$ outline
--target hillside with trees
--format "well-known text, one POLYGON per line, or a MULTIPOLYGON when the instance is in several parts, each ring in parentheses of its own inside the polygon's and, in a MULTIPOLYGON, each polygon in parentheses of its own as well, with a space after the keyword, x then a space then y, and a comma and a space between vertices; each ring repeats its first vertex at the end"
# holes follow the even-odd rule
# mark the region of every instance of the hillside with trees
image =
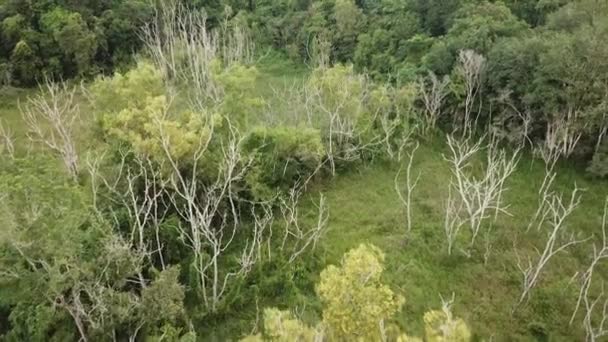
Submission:
POLYGON ((608 3, 604 0, 112 0, 0 0, 0 341, 425 341, 429 342, 498 341, 608 341, 608 46, 608 3))

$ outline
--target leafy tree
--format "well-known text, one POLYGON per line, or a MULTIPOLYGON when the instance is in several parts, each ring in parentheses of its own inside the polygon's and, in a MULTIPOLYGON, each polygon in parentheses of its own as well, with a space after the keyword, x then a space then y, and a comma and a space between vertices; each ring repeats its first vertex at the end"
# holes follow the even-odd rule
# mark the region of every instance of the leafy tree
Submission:
POLYGON ((179 269, 171 268, 161 271, 149 282, 134 281, 145 267, 144 256, 90 211, 90 200, 81 187, 68 180, 54 162, 42 157, 4 162, 0 170, 0 187, 3 191, 0 200, 0 218, 6 224, 0 236, 0 306, 9 305, 11 328, 5 337, 9 340, 25 340, 42 341, 88 339, 102 341, 156 333, 164 325, 184 326, 185 321, 183 305, 184 289, 178 282, 179 269))
POLYGON ((12 80, 17 85, 30 86, 43 77, 66 78, 78 76, 89 76, 101 70, 109 71, 120 64, 129 62, 133 53, 142 45, 137 35, 140 27, 153 16, 152 3, 144 0, 102 1, 76 1, 54 0, 36 1, 12 0, 0 3, 0 23, 2 27, 0 38, 0 60, 4 59, 8 60, 13 71, 12 80), (25 57, 23 46, 20 42, 26 43, 30 50, 25 57))
POLYGON ((322 333, 314 329, 307 326, 288 312, 279 310, 275 308, 264 309, 264 338, 260 335, 249 336, 241 340, 243 342, 251 342, 272 341, 281 342, 302 341, 300 342, 314 341, 321 337, 322 333))
MULTIPOLYGON (((323 304, 323 321, 313 328, 296 318, 290 313, 273 308, 264 310, 263 334, 246 336, 242 341, 252 342, 259 341, 295 341, 310 342, 322 340, 333 341, 366 341, 395 340, 399 342, 421 342, 422 340, 399 331, 397 327, 390 324, 390 320, 401 308, 404 303, 404 298, 396 294, 387 286, 381 283, 381 274, 383 270, 384 254, 375 246, 363 244, 345 254, 340 266, 328 266, 321 274, 317 292, 323 304)), ((465 342, 471 340, 471 334, 464 320, 453 317, 448 303, 444 303, 443 310, 429 311, 424 316, 426 341, 437 342, 465 342)))
POLYGON ((424 316, 426 341, 431 342, 466 342, 471 340, 471 334, 466 324, 462 319, 454 318, 449 308, 444 305, 444 310, 436 310, 427 312, 424 316))
POLYGON ((48 33, 53 39, 55 44, 59 46, 62 51, 64 60, 74 62, 76 67, 77 73, 81 75, 88 73, 91 69, 94 55, 98 47, 98 43, 96 35, 88 28, 81 15, 81 14, 67 11, 58 7, 52 11, 45 13, 40 19, 42 30, 48 33))
POLYGON ((261 198, 272 198, 277 192, 289 190, 296 182, 306 180, 312 176, 322 162, 325 152, 319 131, 312 129, 302 129, 293 127, 263 128, 259 127, 252 130, 243 142, 244 151, 251 155, 254 161, 246 178, 249 186, 256 197, 261 198))
POLYGON ((323 322, 328 328, 328 335, 337 340, 375 340, 381 338, 381 323, 387 321, 399 311, 404 302, 404 298, 393 293, 388 286, 381 284, 381 276, 383 269, 384 254, 377 248, 373 246, 363 245, 345 254, 340 267, 332 266, 327 267, 321 274, 321 278, 316 290, 324 305, 323 322))
POLYGON ((30 85, 35 82, 36 76, 36 71, 40 69, 41 62, 26 41, 20 40, 15 46, 10 57, 11 68, 11 78, 19 80, 23 85, 30 85))

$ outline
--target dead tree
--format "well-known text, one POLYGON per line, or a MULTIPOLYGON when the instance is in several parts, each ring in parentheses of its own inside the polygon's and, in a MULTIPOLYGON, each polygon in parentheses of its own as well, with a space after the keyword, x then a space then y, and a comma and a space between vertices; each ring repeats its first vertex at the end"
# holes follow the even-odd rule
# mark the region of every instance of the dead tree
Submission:
POLYGON ((452 251, 460 232, 460 228, 461 229, 467 221, 461 216, 463 209, 463 203, 454 197, 452 193, 452 187, 450 186, 448 190, 448 196, 446 202, 445 214, 444 221, 444 231, 446 235, 447 247, 448 256, 452 254, 452 251))
POLYGON ((419 143, 416 144, 412 151, 408 155, 408 161, 406 169, 406 182, 405 187, 401 187, 399 183, 399 178, 402 171, 403 165, 399 170, 395 178, 395 189, 403 206, 405 211, 406 225, 406 234, 409 235, 411 231, 412 223, 411 210, 412 212, 412 194, 420 179, 421 174, 419 173, 415 180, 412 183, 412 177, 411 172, 413 161, 415 154, 419 147, 419 143))
POLYGON ((595 147, 595 153, 598 153, 599 150, 602 145, 603 142, 605 137, 608 132, 608 123, 607 125, 608 119, 608 114, 604 113, 602 120, 603 124, 600 127, 595 147))
POLYGON ((251 63, 253 58, 253 42, 246 28, 239 25, 231 25, 226 21, 221 23, 219 30, 209 30, 205 13, 188 9, 185 5, 175 1, 159 1, 155 8, 155 19, 141 30, 140 35, 148 53, 154 63, 161 71, 166 81, 176 81, 188 85, 191 90, 191 102, 200 109, 206 108, 210 104, 219 104, 223 98, 223 90, 216 80, 217 62, 223 63, 223 67, 229 67, 237 63, 251 63))
POLYGON ((519 160, 519 150, 515 151, 509 158, 506 151, 499 149, 496 140, 491 141, 488 146, 482 147, 483 138, 473 144, 468 138, 459 141, 448 135, 448 145, 452 155, 444 158, 451 164, 452 178, 450 185, 451 190, 449 200, 458 202, 459 204, 452 203, 447 206, 446 219, 446 225, 451 222, 448 226, 460 226, 465 223, 469 225, 471 237, 469 248, 473 246, 484 222, 492 216, 495 221, 499 213, 508 214, 507 206, 502 203, 502 197, 505 190, 505 182, 515 170, 519 160), (471 159, 484 149, 488 152, 485 168, 481 177, 475 177, 470 170, 472 166, 471 159), (465 220, 456 224, 455 220, 465 220), (457 197, 451 197, 452 193, 457 197), (457 208, 460 212, 454 212, 457 208))
POLYGON ((523 275, 522 286, 522 292, 514 310, 522 303, 529 298, 531 292, 538 282, 549 261, 559 253, 574 245, 578 244, 584 241, 576 239, 574 234, 571 234, 564 239, 563 235, 567 232, 568 228, 566 224, 567 219, 578 206, 581 200, 580 190, 577 186, 571 193, 569 201, 565 201, 562 195, 552 194, 544 198, 546 214, 542 215, 542 222, 539 224, 546 224, 549 228, 548 236, 542 251, 536 259, 528 258, 527 263, 524 265, 518 255, 518 260, 517 265, 523 275))
POLYGON ((78 172, 78 165, 79 159, 76 146, 75 129, 80 114, 79 107, 75 100, 76 87, 70 87, 64 82, 54 83, 47 79, 40 86, 40 94, 29 98, 26 104, 20 107, 23 118, 28 128, 28 138, 34 142, 42 144, 60 156, 66 169, 72 178, 76 179, 78 172))
POLYGON ((15 154, 14 137, 12 132, 9 128, 4 126, 3 121, 4 120, 0 120, 0 143, 3 147, 3 151, 6 152, 8 156, 12 159, 14 158, 15 154))
POLYGON ((582 130, 576 127, 578 119, 579 111, 569 108, 566 113, 557 115, 547 123, 545 138, 542 143, 537 146, 536 151, 541 157, 547 165, 553 165, 562 157, 570 157, 574 152, 583 134, 582 130))
POLYGON ((608 204, 608 198, 606 198, 602 220, 602 242, 601 247, 594 243, 591 263, 581 276, 581 286, 579 292, 576 306, 571 318, 570 323, 571 325, 574 321, 581 306, 584 309, 583 326, 586 332, 586 337, 587 341, 594 342, 605 336, 608 336, 608 298, 605 294, 604 287, 602 283, 602 290, 599 295, 593 297, 591 289, 596 267, 605 260, 608 260, 608 238, 607 234, 608 204), (600 324, 594 325, 595 322, 600 324))
POLYGON ((314 36, 307 44, 306 48, 308 59, 307 65, 312 69, 317 68, 326 69, 330 64, 331 42, 318 36, 314 36))
POLYGON ((511 99, 511 92, 507 90, 500 93, 497 102, 505 106, 504 114, 494 119, 491 127, 492 135, 501 137, 523 149, 527 145, 534 149, 534 144, 530 138, 530 133, 532 129, 532 124, 533 120, 530 110, 526 108, 526 109, 522 111, 518 109, 511 99))
POLYGON ((300 202, 304 187, 297 184, 289 191, 287 198, 280 198, 279 203, 279 207, 284 220, 284 232, 280 250, 289 255, 289 263, 292 263, 309 248, 314 251, 319 240, 326 230, 329 217, 329 210, 325 196, 321 194, 317 207, 318 211, 316 224, 303 227, 300 222, 300 211, 299 213, 300 202))
POLYGON ((423 119, 424 123, 423 128, 423 132, 425 135, 435 129, 437 121, 441 113, 441 109, 445 99, 449 93, 449 89, 448 87, 450 80, 448 76, 444 76, 443 78, 439 79, 433 72, 429 72, 427 79, 422 78, 417 81, 420 95, 425 108, 423 119))
POLYGON ((234 184, 243 179, 251 162, 244 155, 241 150, 243 138, 239 134, 235 127, 228 123, 229 136, 221 144, 220 150, 222 154, 215 179, 204 182, 197 178, 213 134, 201 135, 200 140, 188 163, 187 172, 182 169, 180 160, 174 157, 171 151, 171 142, 169 135, 165 134, 161 125, 159 124, 162 148, 172 171, 168 180, 167 193, 173 205, 185 223, 178 227, 182 240, 192 250, 194 257, 194 268, 198 274, 198 283, 205 304, 214 312, 223 298, 230 279, 246 271, 249 265, 243 264, 240 269, 232 270, 221 274, 219 264, 234 240, 240 221, 240 215, 237 205, 238 198, 234 184))
POLYGON ((481 102, 478 111, 474 119, 472 118, 473 110, 477 100, 481 98, 481 91, 483 83, 483 79, 485 68, 485 58, 481 55, 471 50, 461 50, 459 53, 459 63, 457 67, 457 71, 463 79, 465 88, 465 109, 464 116, 462 119, 463 137, 465 137, 471 133, 478 120, 481 109, 481 102))
POLYGON ((373 130, 376 122, 380 123, 389 134, 396 128, 392 122, 386 121, 382 124, 378 120, 389 113, 374 112, 371 120, 367 120, 365 125, 359 125, 358 119, 365 113, 365 104, 370 92, 369 82, 365 76, 352 74, 341 83, 338 89, 327 90, 322 86, 310 81, 304 88, 305 104, 309 123, 314 127, 322 130, 326 139, 326 159, 334 176, 336 171, 336 163, 340 161, 349 162, 358 160, 364 151, 369 151, 385 142, 386 137, 373 130))
POLYGON ((532 219, 529 222, 526 232, 530 231, 532 227, 536 226, 538 231, 541 229, 543 224, 545 221, 547 216, 550 212, 547 207, 551 202, 549 199, 556 195, 555 194, 552 189, 552 186, 556 176, 557 175, 552 169, 554 165, 551 165, 546 171, 540 188, 538 192, 538 202, 537 209, 534 214, 532 219))
MULTIPOLYGON (((101 159, 87 158, 87 166, 91 179, 94 206, 97 210, 98 195, 102 186, 111 195, 108 199, 121 208, 126 210, 131 226, 130 242, 134 248, 144 255, 149 256, 157 254, 163 270, 165 267, 162 244, 160 237, 160 227, 168 211, 169 207, 164 198, 167 182, 162 176, 163 166, 151 161, 148 157, 121 151, 121 160, 114 169, 114 179, 110 180, 99 171, 101 159), (147 230, 152 230, 155 237, 155 246, 151 246, 146 242, 147 230), (125 162, 129 156, 133 160, 129 163, 125 162)), ((142 275, 140 280, 145 288, 145 282, 142 275)))
POLYGON ((248 239, 240 257, 239 262, 241 269, 241 273, 246 274, 250 272, 253 266, 261 260, 264 254, 262 250, 265 244, 266 245, 268 254, 268 259, 271 260, 271 253, 272 225, 274 221, 274 214, 271 202, 258 203, 252 207, 251 212, 253 219, 253 232, 252 237, 248 239))
POLYGON ((239 23, 230 23, 228 20, 232 15, 230 7, 226 5, 224 13, 224 19, 219 28, 220 30, 219 35, 221 56, 225 66, 228 67, 240 63, 250 64, 254 62, 254 42, 247 27, 239 23))

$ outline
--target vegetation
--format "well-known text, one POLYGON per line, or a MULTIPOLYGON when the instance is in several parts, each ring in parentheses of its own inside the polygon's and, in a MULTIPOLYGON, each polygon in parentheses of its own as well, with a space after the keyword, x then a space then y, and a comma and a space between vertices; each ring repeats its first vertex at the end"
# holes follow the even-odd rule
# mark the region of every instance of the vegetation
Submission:
POLYGON ((277 341, 341 341, 604 340, 608 335, 608 302, 604 289, 608 276, 608 117, 608 4, 592 0, 560 1, 381 0, 45 1, 0 0, 0 341, 187 341, 210 340, 277 341))

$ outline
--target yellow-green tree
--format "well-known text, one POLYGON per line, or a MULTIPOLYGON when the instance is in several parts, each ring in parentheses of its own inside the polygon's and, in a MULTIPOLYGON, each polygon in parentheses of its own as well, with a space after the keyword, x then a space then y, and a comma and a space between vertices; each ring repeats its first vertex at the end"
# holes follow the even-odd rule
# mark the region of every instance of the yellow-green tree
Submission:
POLYGON ((345 254, 340 267, 332 266, 327 267, 321 274, 321 280, 316 290, 325 307, 323 314, 323 321, 328 331, 330 338, 337 340, 381 340, 383 323, 389 320, 401 308, 405 301, 403 297, 395 294, 389 287, 381 283, 381 275, 383 270, 384 254, 376 247, 368 245, 363 245, 345 254))
POLYGON ((303 342, 314 341, 322 338, 322 332, 318 329, 314 329, 308 326, 296 318, 289 312, 285 311, 281 311, 275 308, 264 309, 264 322, 265 336, 263 337, 259 334, 247 337, 242 340, 244 342, 257 342, 267 340, 279 342, 290 342, 294 341, 299 342, 303 342))
MULTIPOLYGON (((377 341, 422 342, 421 338, 410 336, 401 331, 390 321, 401 308, 404 303, 404 298, 396 294, 387 286, 381 283, 381 275, 383 270, 384 254, 376 246, 363 244, 345 254, 340 266, 329 266, 321 274, 321 279, 316 290, 324 305, 323 321, 314 328, 299 320, 290 313, 273 308, 264 310, 264 333, 246 337, 241 341, 248 342, 271 341, 283 342, 292 341, 310 342, 321 341, 377 341)), ((466 342, 471 340, 471 333, 464 320, 453 317, 449 304, 444 303, 442 310, 429 311, 424 315, 425 329, 425 342, 466 342)))
POLYGON ((458 318, 454 318, 448 305, 444 304, 443 310, 435 310, 427 312, 424 316, 426 340, 428 342, 466 342, 471 340, 471 334, 469 328, 463 320, 458 318))

